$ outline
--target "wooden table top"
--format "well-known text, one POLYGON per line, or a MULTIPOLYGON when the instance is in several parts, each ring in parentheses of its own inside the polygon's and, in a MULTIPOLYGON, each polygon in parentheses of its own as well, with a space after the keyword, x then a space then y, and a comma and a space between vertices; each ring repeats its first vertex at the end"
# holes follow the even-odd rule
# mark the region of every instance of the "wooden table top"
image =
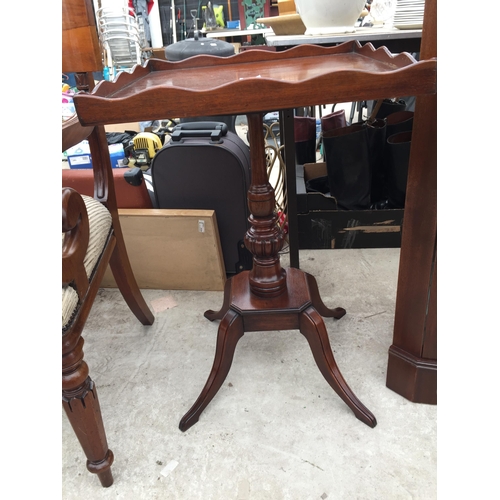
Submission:
POLYGON ((405 52, 394 57, 383 47, 375 50, 371 44, 361 45, 356 40, 333 47, 302 45, 278 53, 256 50, 248 51, 225 58, 203 55, 176 62, 151 59, 143 66, 138 66, 130 73, 122 72, 114 82, 102 81, 90 94, 74 95, 75 106, 82 125, 90 125, 159 119, 171 117, 202 116, 208 114, 241 114, 320 104, 327 102, 343 102, 408 95, 430 94, 436 92, 436 59, 418 62, 405 52))

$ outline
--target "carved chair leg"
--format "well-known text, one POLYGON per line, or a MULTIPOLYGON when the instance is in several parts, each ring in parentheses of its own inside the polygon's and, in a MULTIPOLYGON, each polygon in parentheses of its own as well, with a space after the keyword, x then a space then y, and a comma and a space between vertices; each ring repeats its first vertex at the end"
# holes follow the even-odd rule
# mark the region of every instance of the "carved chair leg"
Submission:
POLYGON ((179 425, 180 431, 185 431, 197 422, 200 415, 216 394, 222 385, 230 369, 234 355, 235 349, 239 340, 244 334, 242 317, 230 308, 219 325, 215 357, 211 372, 203 389, 198 398, 191 408, 182 418, 179 425))
MULTIPOLYGON (((123 238, 117 235, 115 249, 110 260, 110 267, 117 285, 127 304, 134 314, 143 325, 152 325, 154 321, 154 316, 145 301, 135 279, 126 250, 123 238)), ((114 231, 117 232, 116 226, 114 231)))
POLYGON ((309 307, 305 311, 301 313, 299 320, 300 324, 300 332, 306 337, 311 349, 317 365, 327 382, 354 413, 357 418, 367 425, 373 428, 377 424, 375 416, 365 407, 348 386, 339 370, 333 355, 328 337, 327 331, 323 320, 319 314, 313 307, 309 307))
POLYGON ((62 382, 62 405, 87 458, 87 470, 97 475, 103 487, 110 487, 113 483, 111 468, 114 458, 112 451, 108 447, 100 407, 94 382, 88 375, 88 367, 83 358, 83 339, 80 337, 74 349, 63 357, 62 382))

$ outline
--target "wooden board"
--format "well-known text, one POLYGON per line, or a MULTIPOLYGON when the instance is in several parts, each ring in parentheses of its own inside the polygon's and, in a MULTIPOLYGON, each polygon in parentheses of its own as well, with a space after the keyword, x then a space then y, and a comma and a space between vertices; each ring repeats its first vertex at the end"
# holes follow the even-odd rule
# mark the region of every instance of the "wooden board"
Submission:
POLYGON ((291 13, 267 18, 260 18, 256 21, 272 28, 275 35, 281 36, 294 35, 304 35, 306 28, 299 14, 291 13))
POLYGON ((294 0, 278 0, 278 6, 279 16, 285 15, 288 14, 295 14, 296 12, 296 6, 294 0))
MULTIPOLYGON (((131 265, 140 288, 175 290, 190 290, 219 291, 223 290, 226 277, 215 212, 211 210, 131 209, 119 209, 120 220, 131 265)), ((116 288, 116 284, 109 267, 108 267, 101 286, 116 288)))
POLYGON ((108 132, 116 132, 121 133, 127 130, 138 132, 140 132, 140 123, 138 122, 128 122, 130 123, 115 124, 109 125, 105 125, 105 131, 108 132))

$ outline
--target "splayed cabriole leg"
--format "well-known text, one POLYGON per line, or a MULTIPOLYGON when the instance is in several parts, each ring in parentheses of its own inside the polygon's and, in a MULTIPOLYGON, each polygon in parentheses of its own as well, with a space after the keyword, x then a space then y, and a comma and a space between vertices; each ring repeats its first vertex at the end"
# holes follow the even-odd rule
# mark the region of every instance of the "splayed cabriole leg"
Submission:
POLYGON ((316 280, 311 274, 305 273, 313 307, 324 317, 332 317, 336 319, 341 319, 346 313, 346 309, 339 307, 332 309, 328 308, 323 302, 321 298, 316 280))
POLYGON ((225 281, 224 292, 223 305, 219 311, 207 310, 204 314, 205 318, 209 319, 210 321, 219 320, 223 318, 226 313, 229 309, 230 302, 231 296, 231 280, 229 279, 225 281))
POLYGON ((312 307, 310 307, 300 314, 300 331, 306 338, 309 344, 318 367, 326 380, 335 391, 354 413, 357 418, 372 428, 377 424, 375 417, 361 402, 354 394, 345 381, 337 365, 332 352, 326 328, 320 314, 312 307))
POLYGON ((95 385, 89 375, 88 365, 83 360, 83 339, 80 337, 75 347, 67 354, 63 356, 62 379, 62 405, 87 458, 87 469, 98 476, 103 487, 110 487, 113 483, 113 477, 110 469, 114 459, 113 453, 108 446, 95 385))
POLYGON ((201 413, 213 398, 223 383, 229 371, 237 342, 246 331, 300 330, 308 340, 317 364, 324 377, 360 420, 371 427, 376 425, 375 417, 359 401, 346 384, 334 360, 322 316, 340 319, 347 313, 343 308, 330 309, 322 301, 316 280, 313 276, 295 268, 281 269, 279 253, 283 246, 284 238, 274 213, 275 203, 274 191, 267 178, 262 118, 261 114, 248 114, 248 120, 251 149, 252 179, 247 198, 250 214, 250 227, 245 236, 245 245, 253 256, 253 269, 239 273, 226 282, 222 308, 217 312, 210 310, 205 312, 205 317, 211 321, 222 318, 218 333, 216 353, 212 369, 204 388, 193 406, 181 420, 179 427, 183 432, 197 422, 201 413))
POLYGON ((229 310, 222 320, 219 326, 215 357, 212 369, 207 381, 200 395, 194 404, 181 420, 179 426, 180 430, 185 431, 197 422, 201 413, 213 398, 222 385, 229 372, 237 343, 244 333, 242 319, 238 314, 231 310, 229 310))

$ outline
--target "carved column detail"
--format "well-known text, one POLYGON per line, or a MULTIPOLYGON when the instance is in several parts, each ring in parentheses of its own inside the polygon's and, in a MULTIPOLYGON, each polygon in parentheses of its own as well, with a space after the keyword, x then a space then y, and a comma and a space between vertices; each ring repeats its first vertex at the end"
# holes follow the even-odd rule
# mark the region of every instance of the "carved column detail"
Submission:
POLYGON ((284 243, 284 238, 281 230, 277 223, 277 217, 274 212, 275 204, 274 190, 267 179, 262 115, 258 113, 247 115, 249 130, 252 179, 247 198, 250 214, 249 221, 251 225, 244 238, 245 244, 248 249, 253 255, 253 267, 249 274, 249 282, 250 290, 259 297, 275 297, 281 295, 286 289, 286 272, 281 268, 279 255, 284 243))

